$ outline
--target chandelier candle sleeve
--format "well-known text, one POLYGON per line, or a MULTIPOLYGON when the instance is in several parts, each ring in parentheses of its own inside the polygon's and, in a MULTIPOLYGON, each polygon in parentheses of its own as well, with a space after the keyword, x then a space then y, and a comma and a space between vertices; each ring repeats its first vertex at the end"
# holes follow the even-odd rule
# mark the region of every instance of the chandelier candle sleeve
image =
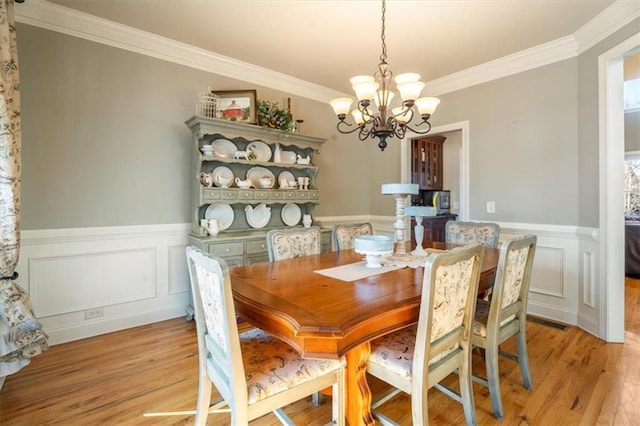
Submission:
POLYGON ((387 139, 395 137, 403 140, 407 131, 419 134, 427 134, 431 129, 430 118, 440 101, 436 98, 430 97, 419 97, 425 86, 424 82, 420 81, 420 75, 416 73, 409 73, 399 74, 394 78, 387 62, 387 51, 385 39, 385 22, 386 2, 382 0, 382 23, 381 32, 382 52, 378 69, 373 76, 363 75, 356 76, 350 79, 357 100, 355 109, 351 111, 355 125, 346 121, 353 102, 352 98, 342 97, 329 101, 338 119, 337 129, 340 133, 347 134, 358 132, 359 139, 363 141, 369 138, 379 138, 378 146, 383 152, 387 146, 387 139), (400 105, 395 108, 392 104, 395 94, 391 89, 391 81, 394 80, 401 98, 400 105), (416 108, 421 120, 414 128, 409 126, 414 116, 414 107, 416 108), (374 108, 371 103, 376 103, 374 108))

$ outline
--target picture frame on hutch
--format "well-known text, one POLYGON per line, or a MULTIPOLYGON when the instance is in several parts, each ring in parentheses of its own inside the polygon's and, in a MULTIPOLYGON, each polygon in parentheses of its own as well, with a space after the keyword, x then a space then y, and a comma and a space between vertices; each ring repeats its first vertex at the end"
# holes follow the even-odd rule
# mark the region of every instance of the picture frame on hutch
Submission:
POLYGON ((211 91, 220 98, 218 102, 218 107, 217 118, 241 123, 252 124, 256 124, 256 90, 237 90, 233 91, 211 91))

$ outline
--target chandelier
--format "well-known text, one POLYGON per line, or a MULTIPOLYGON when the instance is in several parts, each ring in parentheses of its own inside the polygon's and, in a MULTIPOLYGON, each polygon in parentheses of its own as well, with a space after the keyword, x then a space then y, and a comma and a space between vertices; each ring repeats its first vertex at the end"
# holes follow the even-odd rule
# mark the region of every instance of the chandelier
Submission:
POLYGON ((379 138, 378 146, 382 152, 387 146, 387 139, 395 137, 403 139, 407 130, 419 134, 427 134, 431 129, 431 125, 428 120, 441 100, 433 97, 419 97, 425 83, 420 80, 420 75, 415 73, 398 74, 394 79, 402 100, 400 106, 391 109, 391 104, 394 94, 391 90, 391 83, 393 75, 387 63, 387 50, 385 40, 385 17, 386 7, 385 0, 382 0, 382 24, 381 31, 382 51, 377 72, 372 76, 357 76, 350 79, 352 86, 357 98, 357 109, 351 111, 356 127, 345 121, 354 99, 347 97, 336 98, 330 101, 338 120, 337 129, 340 133, 347 134, 358 132, 361 142, 369 138, 379 138), (409 126, 417 110, 421 120, 416 126, 427 125, 421 128, 413 128, 409 126), (372 106, 372 100, 376 107, 372 106))

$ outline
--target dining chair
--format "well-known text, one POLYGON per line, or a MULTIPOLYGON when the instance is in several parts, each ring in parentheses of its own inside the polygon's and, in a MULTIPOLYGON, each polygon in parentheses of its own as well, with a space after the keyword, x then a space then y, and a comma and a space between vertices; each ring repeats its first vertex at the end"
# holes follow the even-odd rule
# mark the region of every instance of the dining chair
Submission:
POLYGON ((337 224, 333 226, 332 232, 334 248, 334 251, 344 250, 353 248, 353 241, 356 236, 367 235, 372 235, 372 227, 370 223, 351 223, 349 224, 337 224))
POLYGON ((334 424, 345 425, 345 359, 329 360, 319 360, 303 359, 291 346, 259 329, 255 329, 239 335, 235 319, 235 311, 228 268, 224 260, 210 255, 190 246, 186 250, 189 273, 194 302, 199 361, 199 382, 195 424, 205 426, 209 412, 231 412, 231 424, 238 425, 245 424, 272 411, 283 424, 294 424, 280 408, 328 387, 332 387, 332 413, 334 424), (211 404, 212 384, 216 387, 222 398, 219 402, 211 404))
POLYGON ((536 235, 527 235, 502 243, 491 301, 479 299, 477 301, 472 340, 474 346, 484 348, 487 379, 474 376, 475 381, 483 384, 489 388, 494 415, 498 419, 503 419, 503 410, 500 387, 498 361, 499 354, 518 362, 525 387, 531 389, 532 383, 528 360, 526 337, 526 318, 528 294, 536 243, 536 235), (517 336, 517 356, 499 349, 499 345, 513 336, 517 336))
POLYGON ((294 228, 274 229, 269 231, 266 237, 267 241, 268 257, 270 262, 321 253, 321 237, 320 228, 316 226, 312 226, 307 228, 294 228))
POLYGON ((497 223, 483 222, 474 222, 448 221, 445 226, 445 243, 465 244, 478 243, 484 246, 492 248, 497 248, 500 231, 500 227, 497 223))
POLYGON ((374 400, 371 405, 374 417, 383 425, 397 424, 376 409, 402 391, 411 395, 412 424, 419 425, 428 425, 428 390, 433 386, 462 404, 467 424, 476 425, 476 418, 471 373, 471 331, 484 248, 479 243, 428 256, 425 264, 418 324, 383 336, 371 342, 371 352, 367 365, 368 373, 392 385, 392 389, 374 400), (460 394, 439 382, 453 372, 459 372, 460 394))

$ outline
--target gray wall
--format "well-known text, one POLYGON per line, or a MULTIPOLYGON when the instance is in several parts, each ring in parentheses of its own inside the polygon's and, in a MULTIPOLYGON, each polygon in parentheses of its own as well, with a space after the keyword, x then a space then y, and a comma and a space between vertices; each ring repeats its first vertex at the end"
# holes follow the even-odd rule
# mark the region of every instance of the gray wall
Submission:
MULTIPOLYGON (((190 223, 190 183, 193 177, 190 168, 191 133, 183 122, 193 115, 198 95, 209 87, 216 90, 235 89, 257 89, 258 98, 276 101, 285 106, 286 94, 141 55, 19 23, 17 28, 21 81, 23 142, 22 226, 24 230, 149 224, 190 223)), ((366 185, 367 174, 359 171, 367 165, 358 160, 367 156, 365 146, 346 137, 332 134, 336 121, 330 106, 317 102, 292 96, 292 109, 296 117, 304 120, 303 133, 329 139, 316 160, 321 168, 318 179, 322 194, 321 204, 315 213, 320 215, 367 214, 369 209, 369 192, 360 190, 366 185)))

